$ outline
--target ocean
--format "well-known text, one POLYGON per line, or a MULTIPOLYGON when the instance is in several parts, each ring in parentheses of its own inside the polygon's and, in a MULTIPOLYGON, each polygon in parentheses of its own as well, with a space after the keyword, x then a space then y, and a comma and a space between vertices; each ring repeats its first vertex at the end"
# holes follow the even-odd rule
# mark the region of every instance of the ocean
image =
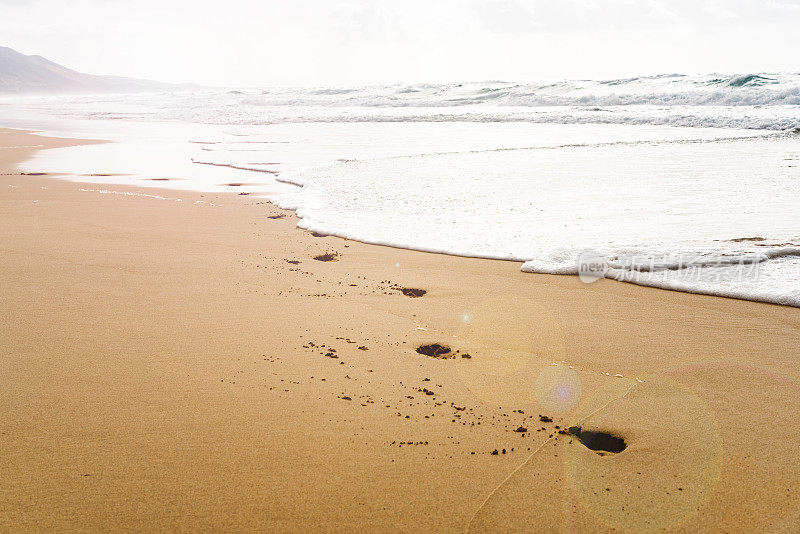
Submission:
POLYGON ((800 78, 800 74, 768 74, 688 76, 672 74, 606 81, 566 81, 531 84, 499 82, 400 85, 344 88, 222 89, 127 95, 13 96, 0 98, 0 125, 40 130, 52 135, 110 139, 115 143, 42 151, 24 165, 27 172, 69 173, 64 178, 82 182, 111 183, 189 190, 243 192, 266 197, 279 206, 297 211, 301 228, 371 243, 442 253, 517 261, 524 272, 578 275, 587 282, 600 277, 657 287, 800 307, 800 78))

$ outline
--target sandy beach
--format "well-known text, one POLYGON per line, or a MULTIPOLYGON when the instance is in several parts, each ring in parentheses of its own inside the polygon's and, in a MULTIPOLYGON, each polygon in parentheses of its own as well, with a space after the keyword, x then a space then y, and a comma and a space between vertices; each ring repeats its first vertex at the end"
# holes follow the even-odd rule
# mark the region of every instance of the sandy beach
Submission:
POLYGON ((38 150, 82 142, 0 129, 0 314, 0 531, 199 531, 552 532, 794 532, 800 522, 800 426, 800 309, 653 289, 605 280, 588 285, 573 277, 521 273, 519 263, 428 254, 315 235, 296 228, 296 216, 252 195, 199 193, 162 189, 66 182, 50 175, 20 174, 17 165, 38 150), (622 452, 595 451, 585 446, 587 431, 603 432, 625 441, 622 452), (433 357, 417 352, 418 347, 437 343, 445 348, 433 357))

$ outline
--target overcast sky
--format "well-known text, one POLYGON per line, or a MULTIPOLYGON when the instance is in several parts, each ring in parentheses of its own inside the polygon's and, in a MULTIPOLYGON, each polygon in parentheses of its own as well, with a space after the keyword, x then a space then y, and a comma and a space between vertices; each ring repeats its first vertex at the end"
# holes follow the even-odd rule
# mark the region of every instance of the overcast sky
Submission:
POLYGON ((800 71, 800 0, 252 0, 0 0, 0 43, 27 54, 39 54, 74 69, 97 74, 114 74, 177 82, 185 81, 230 86, 302 85, 345 85, 396 82, 491 80, 525 81, 560 78, 602 78, 661 73, 800 71))

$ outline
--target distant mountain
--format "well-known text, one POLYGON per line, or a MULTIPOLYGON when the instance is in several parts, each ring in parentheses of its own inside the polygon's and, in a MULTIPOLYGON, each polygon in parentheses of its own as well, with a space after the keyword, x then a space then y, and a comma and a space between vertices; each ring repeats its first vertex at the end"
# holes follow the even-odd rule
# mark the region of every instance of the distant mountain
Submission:
POLYGON ((146 80, 112 76, 101 76, 82 73, 64 67, 37 55, 25 55, 6 47, 0 47, 0 93, 49 93, 136 92, 178 89, 188 89, 196 86, 192 84, 169 84, 146 80))

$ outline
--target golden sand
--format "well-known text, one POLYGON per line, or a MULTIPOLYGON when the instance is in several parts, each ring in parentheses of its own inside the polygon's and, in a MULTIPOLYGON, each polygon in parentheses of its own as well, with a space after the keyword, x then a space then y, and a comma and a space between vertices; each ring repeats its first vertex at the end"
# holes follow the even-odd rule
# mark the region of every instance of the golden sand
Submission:
POLYGON ((295 216, 255 197, 120 186, 95 187, 44 176, 21 176, 15 166, 38 148, 77 143, 3 129, 0 133, 0 498, 0 530, 219 530, 460 532, 509 530, 566 531, 794 532, 800 522, 800 363, 800 313, 799 309, 651 289, 604 280, 587 286, 574 277, 521 274, 518 263, 434 255, 312 235, 296 228, 295 216), (557 433, 575 425, 624 438, 626 449, 618 454, 590 450, 573 435, 557 433), (437 343, 452 350, 435 358, 416 353, 418 346, 437 343), (332 262, 312 259, 329 252, 332 262))

